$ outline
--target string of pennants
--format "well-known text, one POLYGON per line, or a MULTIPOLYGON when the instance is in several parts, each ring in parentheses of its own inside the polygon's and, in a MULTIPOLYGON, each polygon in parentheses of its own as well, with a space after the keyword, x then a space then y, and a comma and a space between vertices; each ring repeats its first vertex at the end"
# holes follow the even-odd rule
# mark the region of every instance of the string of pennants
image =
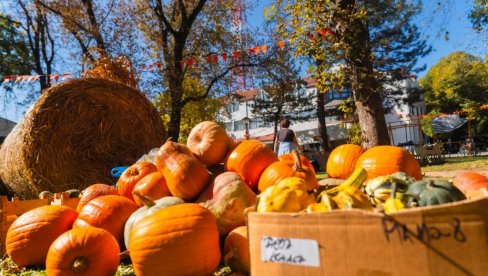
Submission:
MULTIPOLYGON (((74 73, 64 73, 62 74, 38 75, 8 75, 0 76, 3 80, 2 84, 13 83, 27 83, 36 81, 41 77, 46 75, 52 83, 65 80, 74 76, 74 73)), ((221 58, 225 64, 229 57, 229 53, 222 53, 218 54, 212 54, 208 55, 204 58, 208 64, 217 64, 221 58)), ((320 29, 315 30, 315 34, 311 32, 308 33, 308 38, 313 39, 328 36, 334 36, 334 32, 328 28, 320 29)), ((192 57, 188 59, 179 61, 181 69, 190 68, 199 63, 202 58, 192 57)), ((260 55, 261 53, 266 54, 268 50, 268 45, 260 45, 248 49, 248 54, 253 54, 260 55)), ((150 71, 162 68, 162 64, 158 62, 147 65, 141 65, 139 68, 140 71, 150 71)), ((247 52, 238 50, 237 50, 232 52, 232 59, 238 59, 247 52)), ((277 44, 281 51, 285 49, 285 41, 278 41, 277 44)))
MULTIPOLYGON (((443 117, 449 117, 449 116, 457 114, 458 115, 462 114, 467 113, 467 112, 463 110, 459 110, 449 114, 440 114, 436 115, 430 114, 426 114, 422 115, 405 113, 396 113, 398 112, 391 113, 394 115, 399 117, 400 118, 406 117, 407 118, 426 119, 438 118, 438 117, 442 118, 443 117)), ((480 105, 479 110, 487 110, 488 108, 488 104, 485 104, 481 106, 480 105)))

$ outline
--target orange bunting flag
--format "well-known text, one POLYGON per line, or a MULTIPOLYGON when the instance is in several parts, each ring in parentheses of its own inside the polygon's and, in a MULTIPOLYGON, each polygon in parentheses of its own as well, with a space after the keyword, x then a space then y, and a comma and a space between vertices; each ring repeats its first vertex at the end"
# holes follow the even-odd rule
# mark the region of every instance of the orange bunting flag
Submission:
POLYGON ((285 46, 285 45, 284 41, 278 41, 278 43, 277 43, 280 49, 283 50, 284 50, 285 46))
POLYGON ((72 73, 66 73, 62 75, 61 80, 65 80, 73 75, 72 73))
POLYGON ((142 71, 146 70, 146 66, 145 65, 141 65, 140 68, 141 72, 142 71))
POLYGON ((158 62, 155 64, 158 69, 162 67, 161 63, 158 62))
POLYGON ((225 63, 227 60, 227 53, 222 53, 221 55, 225 63))
POLYGON ((153 68, 155 64, 150 64, 148 67, 148 71, 151 71, 153 68))
POLYGON ((236 50, 236 51, 233 52, 233 58, 238 58, 240 54, 240 52, 236 50))
POLYGON ((51 83, 53 81, 57 81, 59 78, 59 74, 52 74, 51 73, 50 78, 51 83))
POLYGON ((218 55, 214 54, 213 55, 209 55, 206 57, 207 61, 207 63, 211 64, 214 63, 212 64, 218 63, 218 55))
POLYGON ((180 68, 183 70, 185 67, 186 62, 184 61, 179 61, 180 65, 180 68))
POLYGON ((267 45, 262 45, 261 47, 261 51, 265 54, 267 51, 267 45))
POLYGON ((187 63, 189 68, 190 68, 196 63, 196 59, 194 58, 190 58, 187 63))
POLYGON ((32 81, 37 81, 40 77, 40 75, 35 75, 32 77, 32 81))

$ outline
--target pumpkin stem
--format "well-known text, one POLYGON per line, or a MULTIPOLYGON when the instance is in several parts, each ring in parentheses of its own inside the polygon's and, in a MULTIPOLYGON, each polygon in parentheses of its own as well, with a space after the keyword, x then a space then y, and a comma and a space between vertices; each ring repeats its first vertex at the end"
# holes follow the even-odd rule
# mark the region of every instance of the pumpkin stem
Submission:
POLYGON ((145 206, 149 208, 155 205, 155 202, 151 199, 150 198, 139 193, 138 191, 134 190, 132 193, 133 195, 138 197, 145 206))
POLYGON ((77 273, 81 273, 85 271, 88 267, 88 258, 84 256, 80 256, 76 257, 72 264, 72 270, 77 273))
POLYGON ((300 155, 297 149, 293 149, 293 153, 295 164, 295 170, 298 171, 303 171, 302 166, 300 155))

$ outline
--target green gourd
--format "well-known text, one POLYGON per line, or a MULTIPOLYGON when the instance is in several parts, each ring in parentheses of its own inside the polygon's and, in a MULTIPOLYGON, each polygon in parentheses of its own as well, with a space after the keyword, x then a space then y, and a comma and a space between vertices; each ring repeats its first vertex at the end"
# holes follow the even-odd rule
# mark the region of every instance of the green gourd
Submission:
POLYGON ((409 195, 407 205, 409 207, 421 206, 419 207, 437 205, 452 202, 458 201, 466 199, 466 196, 457 188, 451 183, 445 180, 424 179, 424 180, 417 181, 410 185, 405 194, 409 195))

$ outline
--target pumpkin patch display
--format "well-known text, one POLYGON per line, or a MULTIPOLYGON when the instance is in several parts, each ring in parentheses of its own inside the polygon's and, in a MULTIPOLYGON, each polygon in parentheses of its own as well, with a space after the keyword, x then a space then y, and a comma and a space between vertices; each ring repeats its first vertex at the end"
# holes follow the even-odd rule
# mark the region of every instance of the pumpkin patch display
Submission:
POLYGON ((169 140, 157 151, 156 163, 158 170, 162 173, 166 181, 168 187, 171 194, 184 200, 189 201, 197 197, 206 187, 209 181, 210 176, 204 164, 194 157, 191 151, 184 145, 173 142, 169 140))
MULTIPOLYGON (((161 172, 157 171, 149 174, 142 178, 135 186, 133 191, 135 191, 141 195, 148 197, 152 200, 156 200, 163 197, 171 196, 171 192, 170 192, 165 179, 161 172)), ((135 203, 140 207, 145 205, 143 203, 139 197, 135 196, 134 199, 135 203)))
POLYGON ((112 186, 100 183, 96 183, 91 185, 84 190, 82 191, 81 196, 76 209, 77 212, 80 212, 81 208, 88 202, 93 199, 100 196, 107 195, 118 195, 118 192, 116 188, 112 186))
POLYGON ((47 205, 33 209, 23 214, 16 219, 8 229, 5 244, 7 253, 14 262, 21 267, 45 264, 47 254, 51 243, 63 233, 71 229, 74 222, 78 214, 74 209, 64 206, 47 205))
POLYGON ((219 265, 221 254, 219 244, 219 235, 215 216, 206 208, 196 203, 184 203, 158 210, 134 224, 129 234, 130 254, 136 275, 211 275, 219 265))
POLYGON ((368 180, 380 176, 392 174, 398 172, 403 172, 412 177, 418 180, 422 179, 421 166, 414 156, 402 148, 395 146, 385 146, 377 146, 369 149, 362 154, 356 161, 356 167, 362 167, 368 172, 368 180))
POLYGON ((197 200, 201 205, 209 209, 216 218, 220 236, 227 234, 236 227, 245 225, 245 219, 244 210, 248 207, 254 205, 256 201, 256 194, 245 184, 237 173, 231 172, 226 172, 217 176, 215 179, 199 197, 197 200))
POLYGON ((234 142, 227 134, 224 128, 216 122, 210 121, 204 121, 192 128, 187 140, 187 146, 200 161, 206 165, 214 165, 223 162, 229 150, 232 149, 234 142))
POLYGON ((46 260, 46 274, 52 276, 89 275, 114 275, 117 270, 119 263, 119 254, 120 250, 117 242, 113 235, 104 229, 93 227, 84 227, 70 230, 60 235, 52 244, 49 249, 46 260))
POLYGON ((186 203, 182 199, 175 197, 164 197, 154 201, 147 197, 140 194, 136 191, 134 191, 134 195, 139 201, 143 202, 144 206, 135 211, 129 218, 125 224, 124 231, 124 242, 127 249, 129 249, 129 235, 132 228, 134 224, 143 218, 153 213, 158 210, 163 209, 167 207, 179 204, 186 203))
MULTIPOLYGON (((315 169, 311 161, 305 156, 301 154, 299 155, 302 166, 304 166, 308 168, 314 175, 315 173, 315 169)), ((295 162, 295 155, 292 151, 291 153, 288 153, 280 155, 278 158, 281 161, 288 161, 295 162)))
POLYGON ((247 226, 241 226, 236 228, 229 233, 225 239, 224 244, 224 260, 229 266, 233 272, 237 272, 246 274, 250 274, 250 257, 249 244, 247 232, 248 230, 247 226))
POLYGON ((485 176, 479 173, 472 171, 463 171, 465 172, 460 172, 456 174, 453 180, 453 184, 458 188, 463 191, 475 191, 481 189, 488 189, 488 178, 485 176))
POLYGON ((81 209, 78 216, 73 225, 74 229, 82 227, 87 227, 92 226, 104 229, 110 232, 117 240, 121 249, 124 245, 124 227, 126 222, 133 212, 135 212, 139 207, 131 200, 123 196, 107 195, 93 199, 84 206, 81 209))
POLYGON ((360 157, 364 150, 361 146, 353 144, 345 144, 337 147, 333 149, 329 156, 327 160, 326 169, 327 175, 331 178, 346 179, 353 173, 357 159, 360 157))
POLYGON ((246 184, 256 192, 258 189, 259 179, 263 171, 272 163, 278 161, 276 154, 265 144, 257 140, 244 140, 231 152, 226 161, 225 166, 228 171, 232 171, 238 173, 246 184))
POLYGON ((144 177, 150 173, 158 171, 157 167, 153 163, 145 161, 138 161, 124 171, 117 182, 117 187, 119 194, 128 198, 134 201, 132 193, 134 188, 138 181, 139 181, 144 177))
POLYGON ((307 185, 306 189, 311 190, 318 188, 318 182, 314 172, 310 170, 307 166, 303 166, 301 162, 300 154, 295 150, 293 153, 294 157, 293 161, 284 160, 275 162, 271 164, 264 170, 259 179, 258 188, 259 191, 264 191, 268 187, 276 184, 282 180, 288 177, 298 177, 304 179, 307 185))

